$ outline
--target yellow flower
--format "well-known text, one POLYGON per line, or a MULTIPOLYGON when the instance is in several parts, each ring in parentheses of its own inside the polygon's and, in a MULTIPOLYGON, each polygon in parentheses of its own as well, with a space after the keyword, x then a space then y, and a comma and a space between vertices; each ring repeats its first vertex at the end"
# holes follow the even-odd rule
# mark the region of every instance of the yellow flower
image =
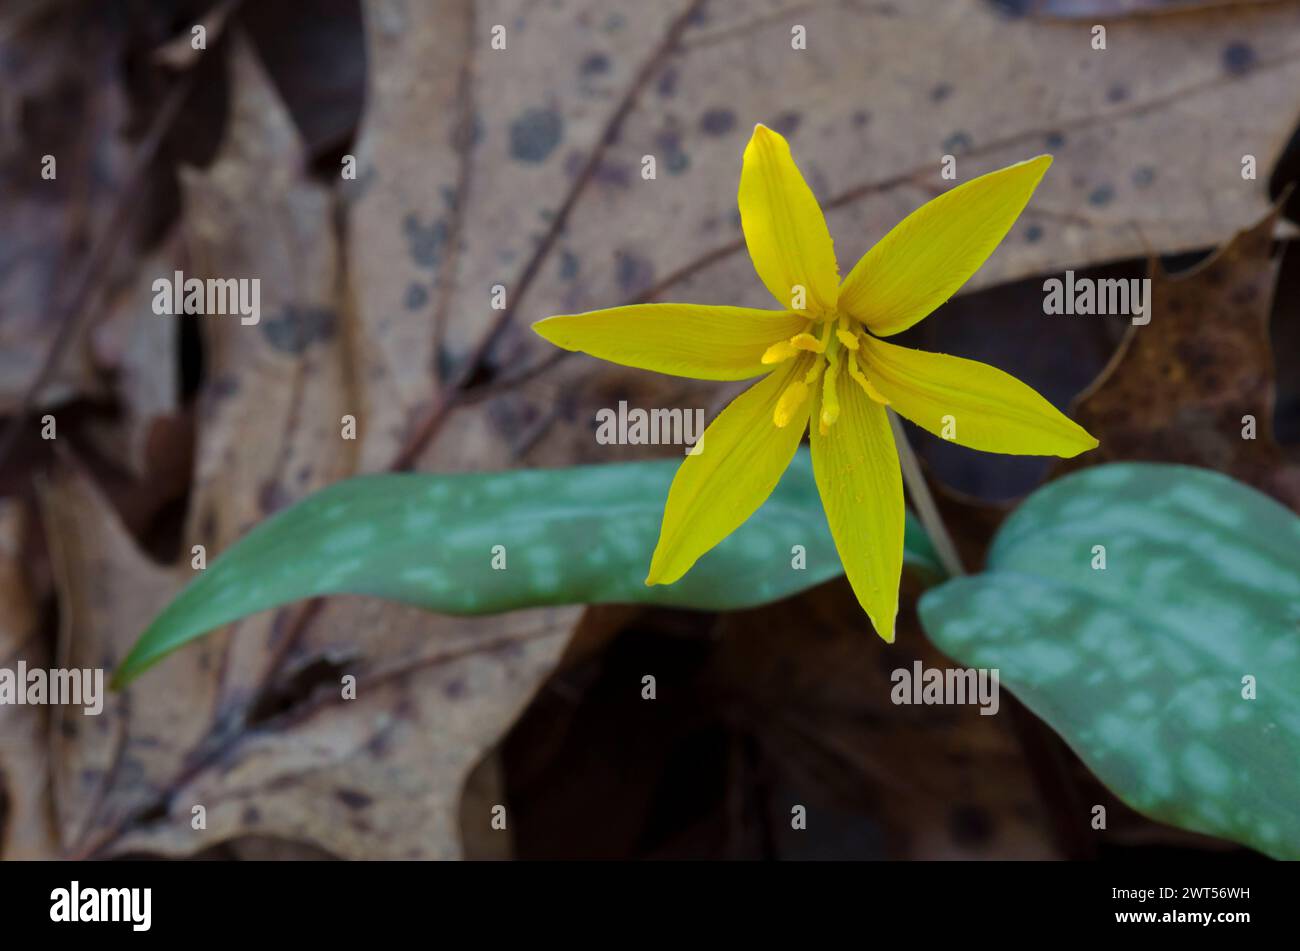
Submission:
POLYGON ((910 214, 863 256, 842 283, 825 219, 781 135, 759 124, 745 150, 738 197, 744 237, 758 276, 784 309, 775 310, 665 303, 641 304, 545 319, 533 325, 537 333, 557 346, 632 367, 707 380, 737 380, 768 374, 727 406, 705 431, 702 452, 687 457, 673 481, 646 584, 672 584, 763 504, 788 466, 812 418, 810 441, 815 475, 836 547, 856 596, 881 638, 893 642, 903 552, 904 506, 899 464, 886 406, 927 430, 974 449, 1011 454, 1075 456, 1098 442, 1031 388, 1002 371, 974 361, 901 347, 882 340, 919 322, 958 290, 992 253, 1018 217, 1052 160, 1045 155, 1004 168, 954 188, 910 214))

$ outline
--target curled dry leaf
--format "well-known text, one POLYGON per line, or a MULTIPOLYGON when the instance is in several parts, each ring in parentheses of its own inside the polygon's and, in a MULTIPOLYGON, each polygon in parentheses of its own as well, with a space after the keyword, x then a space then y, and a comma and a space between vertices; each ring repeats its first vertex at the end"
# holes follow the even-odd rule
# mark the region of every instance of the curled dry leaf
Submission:
POLYGON ((1294 450, 1278 445, 1273 432, 1274 362, 1268 327, 1279 263, 1272 246, 1279 215, 1276 208, 1253 225, 1235 235, 1206 260, 1185 274, 1168 275, 1157 261, 1151 266, 1150 324, 1131 326, 1111 363, 1077 401, 1072 415, 1100 439, 1100 449, 1060 467, 1065 471, 1116 460, 1178 462, 1222 471, 1270 494, 1300 511, 1300 459, 1294 450))

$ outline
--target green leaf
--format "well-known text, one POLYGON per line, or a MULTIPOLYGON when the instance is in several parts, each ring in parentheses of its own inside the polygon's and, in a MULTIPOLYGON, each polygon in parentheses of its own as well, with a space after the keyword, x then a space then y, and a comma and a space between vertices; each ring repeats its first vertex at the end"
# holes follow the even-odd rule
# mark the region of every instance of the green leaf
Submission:
POLYGON ((990 551, 986 574, 953 580, 924 594, 919 606, 924 627, 940 648, 967 666, 999 669, 1001 678, 1026 705, 1061 734, 1106 786, 1132 807, 1160 821, 1237 841, 1279 858, 1300 858, 1300 518, 1264 495, 1218 473, 1176 465, 1116 464, 1093 468, 1052 483, 1031 496, 1002 526, 990 551), (1245 677, 1254 678, 1257 699, 1243 698, 1245 677), (1098 545, 1105 547, 1105 570, 1093 569, 1098 545))
MULTIPOLYGON (((330 486, 258 525, 201 573, 152 621, 115 674, 114 685, 122 686, 170 652, 206 632, 259 611, 318 595, 347 593, 380 597, 454 615, 490 614, 544 605, 618 603, 642 603, 712 610, 742 609, 778 600, 843 573, 823 514, 806 449, 801 450, 766 505, 674 585, 647 587, 644 582, 676 461, 670 460, 548 470, 519 470, 486 474, 392 474, 357 477, 330 486), (792 547, 806 549, 806 569, 792 569, 792 547), (505 571, 492 568, 495 545, 504 548, 505 571)), ((905 562, 935 581, 944 575, 928 538, 909 516, 905 539, 905 562)))

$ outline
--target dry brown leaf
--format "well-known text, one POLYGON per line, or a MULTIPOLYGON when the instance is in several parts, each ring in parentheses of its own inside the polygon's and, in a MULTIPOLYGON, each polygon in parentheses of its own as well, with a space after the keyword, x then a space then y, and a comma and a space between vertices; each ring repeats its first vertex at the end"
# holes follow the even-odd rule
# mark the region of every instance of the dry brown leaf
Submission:
POLYGON ((758 610, 715 615, 681 611, 651 611, 631 620, 606 652, 563 665, 505 740, 501 751, 511 798, 517 805, 519 855, 524 858, 808 858, 1043 858, 1082 854, 1084 844, 1054 833, 1057 801, 1041 794, 1014 727, 1018 716, 1005 692, 998 716, 981 717, 975 707, 893 705, 891 671, 920 659, 928 668, 954 665, 927 644, 911 611, 904 607, 899 643, 891 647, 872 635, 847 584, 840 581, 758 610), (809 832, 790 832, 794 805, 805 806, 809 832), (654 703, 642 699, 645 674, 657 679, 654 703))
POLYGON ((238 4, 238 0, 224 0, 211 8, 197 23, 188 26, 181 32, 155 49, 152 56, 155 61, 178 71, 182 71, 191 67, 206 53, 207 49, 215 46, 233 10, 238 4), (203 48, 196 48, 194 30, 202 26, 204 44, 203 48))
MULTIPOLYGON (((329 190, 306 179, 298 133, 246 41, 236 35, 231 50, 232 103, 225 141, 213 164, 206 170, 186 170, 182 177, 184 213, 182 227, 191 275, 258 278, 261 282, 260 322, 245 326, 239 316, 189 317, 199 321, 207 366, 197 416, 197 446, 191 504, 186 521, 184 554, 195 544, 203 544, 212 559, 262 519, 313 490, 349 474, 354 444, 340 438, 350 385, 338 306, 338 254, 332 226, 333 198, 329 190)), ((281 650, 272 632, 277 615, 250 619, 211 639, 222 657, 220 705, 239 710, 274 666, 281 650)))
MULTIPOLYGON (((111 711, 66 744, 60 802, 66 848, 74 854, 117 855, 146 850, 182 856, 249 834, 297 842, 348 857, 452 857, 458 854, 460 785, 480 756, 503 733, 562 650, 579 610, 541 610, 482 620, 453 620, 366 599, 341 599, 252 617, 170 658, 131 687, 111 711), (357 676, 359 700, 341 700, 343 673, 357 676), (190 828, 194 803, 207 807, 207 829, 190 828), (249 810, 243 798, 255 791, 259 807, 249 810)), ((356 444, 341 438, 340 416, 356 410, 350 395, 366 383, 353 380, 330 191, 305 179, 297 134, 246 43, 237 36, 232 45, 233 102, 226 143, 211 168, 184 175, 187 276, 261 277, 262 321, 251 327, 228 315, 200 319, 209 373, 200 406, 195 483, 179 569, 157 569, 139 555, 108 505, 86 483, 57 489, 73 497, 46 497, 51 537, 60 544, 61 606, 74 650, 110 668, 189 572, 189 544, 204 543, 209 559, 280 506, 352 471, 356 444)))
MULTIPOLYGON (((493 285, 505 286, 511 326, 489 361, 503 376, 551 358, 555 352, 526 329, 534 319, 644 298, 771 306, 740 242, 734 192, 744 143, 755 121, 788 134, 800 164, 825 207, 846 268, 895 222, 949 185, 940 178, 941 157, 953 154, 960 181, 1044 151, 1057 159, 1023 219, 967 289, 1064 268, 1132 257, 1151 245, 1174 252, 1216 243, 1226 228, 1254 221, 1268 204, 1265 181, 1300 109, 1300 8, 1276 5, 1110 25, 1107 50, 1093 50, 1086 24, 1005 19, 989 4, 924 5, 654 5, 648 23, 578 5, 548 5, 516 21, 491 4, 474 4, 473 19, 439 35, 430 12, 375 0, 369 17, 388 26, 375 68, 376 99, 367 129, 363 183, 351 245, 363 310, 392 316, 404 303, 421 316, 400 349, 431 385, 408 384, 412 395, 431 392, 435 366, 456 367, 476 355, 503 315, 489 304, 493 285), (412 113, 395 104, 412 88, 424 94, 419 106, 442 124, 412 132, 412 113), (508 25, 510 55, 493 57, 483 34, 495 22, 508 25), (460 52, 458 79, 449 59, 430 56, 437 36, 460 52), (1243 181, 1240 161, 1247 152, 1259 159, 1260 180, 1243 181), (809 50, 791 50, 793 25, 807 28, 809 50), (435 82, 414 83, 432 57, 440 63, 435 82), (642 158, 657 158, 657 179, 642 180, 642 158), (407 195, 420 195, 414 216, 402 217, 407 195), (476 36, 471 52, 445 34, 476 36), (423 170, 409 168, 414 152, 429 157, 423 170), (455 144, 470 144, 458 163, 455 144)), ((515 460, 520 432, 539 425, 549 440, 558 405, 582 391, 592 362, 578 357, 579 370, 545 374, 459 421, 453 413, 423 462, 443 466, 467 446, 473 459, 515 460)), ((399 431, 402 415, 388 409, 383 439, 399 431)), ((420 410, 419 396, 406 396, 407 413, 420 410)), ((583 427, 584 411, 564 420, 583 427)))
POLYGON ((738 241, 735 189, 743 146, 754 122, 764 122, 787 133, 804 173, 826 205, 842 268, 848 268, 893 223, 942 189, 940 158, 952 153, 960 181, 1043 151, 1057 159, 1016 228, 967 289, 1076 265, 1133 257, 1150 244, 1171 252, 1215 243, 1226 228, 1254 221, 1268 203, 1264 181, 1242 181, 1241 156, 1250 151, 1266 170, 1285 144, 1300 108, 1300 10, 1289 6, 1206 12, 1194 20, 1112 24, 1106 51, 1092 50, 1086 25, 1003 20, 987 3, 866 7, 825 4, 778 16, 757 16, 751 7, 708 8, 713 19, 692 25, 603 158, 603 166, 629 173, 598 177, 571 216, 561 247, 576 255, 580 286, 558 266, 546 267, 519 311, 527 319, 614 303, 651 289, 666 298, 771 306, 738 241), (642 154, 660 156, 659 180, 643 182, 638 173, 642 154), (790 50, 791 23, 807 27, 809 51, 790 50))
MULTIPOLYGON (((340 663, 337 670, 357 671, 357 700, 341 700, 337 673, 289 713, 253 725, 171 790, 166 815, 128 831, 115 845, 115 851, 188 855, 200 848, 254 831, 309 844, 346 859, 449 859, 461 856, 460 789, 479 759, 511 725, 545 673, 554 665, 567 639, 566 612, 522 612, 502 617, 469 620, 436 617, 383 604, 349 604, 355 626, 344 650, 366 651, 367 659, 340 663), (369 648, 391 630, 418 636, 424 648, 420 656, 378 660, 369 648), (193 805, 205 806, 207 829, 191 830, 193 805)), ((480 799, 479 830, 491 830, 492 804, 480 799)), ((337 617, 318 622, 317 629, 337 632, 337 617)))
MULTIPOLYGON (((868 630, 847 584, 836 582, 758 611, 723 615, 720 620, 721 655, 714 673, 720 689, 731 694, 770 750, 804 789, 821 791, 821 807, 841 806, 875 817, 886 832, 885 847, 890 858, 936 859, 1057 858, 1050 822, 1012 725, 1015 714, 1004 705, 997 716, 981 716, 977 707, 896 706, 891 700, 892 672, 920 661, 927 669, 957 666, 929 645, 909 609, 900 620, 907 627, 894 645, 885 645, 868 630)), ((790 803, 773 811, 788 818, 790 803)))
MULTIPOLYGON (((537 5, 521 17, 515 4, 455 2, 436 7, 390 0, 373 0, 365 6, 371 68, 370 93, 357 151, 359 170, 349 221, 349 264, 358 318, 359 376, 368 383, 362 408, 371 422, 363 442, 363 469, 386 466, 403 442, 414 412, 426 407, 449 372, 482 338, 486 325, 502 313, 490 307, 494 285, 503 285, 512 297, 551 248, 561 207, 584 188, 574 169, 603 141, 637 65, 655 56, 658 39, 675 19, 676 4, 635 4, 613 12, 598 2, 537 5), (592 46, 589 68, 556 69, 556 50, 577 50, 592 46), (507 53, 490 50, 491 28, 499 23, 507 28, 507 53)), ((509 463, 513 457, 479 407, 445 451, 427 460, 439 468, 488 468, 509 463)))
POLYGON ((1285 0, 989 0, 1013 16, 1036 16, 1070 18, 1109 18, 1127 16, 1146 16, 1193 13, 1208 8, 1257 6, 1269 3, 1285 2, 1285 0))
MULTIPOLYGON (((0 704, 0 857, 8 859, 38 859, 57 853, 58 843, 50 805, 50 706, 0 704)), ((50 666, 47 646, 39 636, 37 604, 26 569, 23 552, 25 518, 20 498, 0 499, 0 666, 12 670, 23 660, 29 668, 50 666)))
MULTIPOLYGON (((0 34, 0 316, 0 412, 10 414, 21 404, 36 381, 60 331, 58 302, 63 301, 85 255, 88 241, 107 225, 116 194, 123 187, 129 151, 124 135, 128 108, 115 71, 122 55, 121 25, 66 8, 45 10, 23 21, 10 35, 0 34), (55 179, 42 177, 46 155, 54 158, 55 179)), ((77 326, 53 373, 36 396, 36 407, 50 407, 77 397, 102 395, 87 343, 88 315, 76 314, 77 326)))
MULTIPOLYGON (((1072 415, 1101 441, 1099 448, 1061 467, 1066 470, 1118 460, 1145 460, 1175 462, 1207 467, 1229 474, 1270 494, 1300 511, 1300 461, 1294 451, 1279 446, 1273 435, 1274 379, 1269 320, 1279 263, 1273 252, 1273 238, 1279 215, 1276 209, 1249 228, 1233 236, 1211 258, 1184 274, 1170 276, 1153 261, 1149 325, 1132 325, 1111 363, 1077 401, 1072 415), (1254 438, 1245 438, 1249 416, 1253 421, 1254 438)), ((1106 318, 1059 317, 1055 320, 1106 318)))
MULTIPOLYGON (((144 852, 183 856, 250 833, 306 844, 348 858, 451 858, 459 855, 459 787, 480 756, 508 728, 540 679, 554 664, 567 639, 566 611, 519 612, 502 618, 449 619, 360 598, 332 603, 314 629, 324 636, 341 634, 328 620, 330 609, 353 622, 345 642, 322 654, 309 644, 288 667, 300 693, 289 710, 254 711, 255 723, 242 723, 218 706, 222 658, 217 643, 208 641, 168 658, 119 697, 111 697, 102 716, 65 718, 57 790, 65 847, 71 854, 117 855, 144 852), (392 657, 370 649, 388 633, 389 647, 399 634, 419 643, 420 650, 392 657), (341 675, 344 669, 357 677, 356 701, 342 700, 341 675), (195 805, 206 807, 206 829, 191 828, 195 805)), ((66 666, 110 666, 130 648, 136 634, 171 596, 185 573, 157 568, 142 558, 106 503, 83 477, 71 473, 47 490, 44 508, 55 552, 69 653, 66 666)))
POLYGON ((369 69, 367 103, 356 147, 357 180, 345 183, 350 201, 347 226, 349 279, 356 315, 354 342, 358 378, 367 382, 358 392, 357 414, 368 423, 359 435, 362 471, 382 470, 401 447, 412 412, 430 401, 436 390, 436 312, 457 242, 449 240, 462 174, 462 114, 457 105, 472 48, 471 4, 462 0, 441 5, 438 10, 421 5, 375 0, 364 5, 369 69))
MULTIPOLYGON (((199 744, 218 686, 210 674, 215 654, 207 644, 191 653, 176 655, 160 664, 155 680, 142 682, 125 695, 108 694, 101 715, 88 717, 75 708, 52 707, 58 722, 51 735, 55 774, 52 808, 59 822, 59 839, 65 854, 80 854, 90 838, 152 801, 161 780, 199 744)), ((42 490, 41 507, 59 599, 60 625, 56 667, 108 669, 128 651, 139 631, 182 585, 182 573, 155 565, 138 552, 132 539, 84 473, 69 468, 42 490)))
MULTIPOLYGON (((165 426, 180 414, 179 326, 175 320, 153 314, 153 282, 159 275, 170 275, 183 268, 175 240, 167 240, 155 251, 143 258, 131 278, 119 289, 107 296, 100 321, 91 330, 97 368, 114 377, 114 390, 121 407, 118 422, 96 443, 105 456, 119 462, 123 468, 142 478, 149 474, 150 440, 159 426, 165 426)), ((98 430, 91 429, 89 434, 94 438, 98 430)))

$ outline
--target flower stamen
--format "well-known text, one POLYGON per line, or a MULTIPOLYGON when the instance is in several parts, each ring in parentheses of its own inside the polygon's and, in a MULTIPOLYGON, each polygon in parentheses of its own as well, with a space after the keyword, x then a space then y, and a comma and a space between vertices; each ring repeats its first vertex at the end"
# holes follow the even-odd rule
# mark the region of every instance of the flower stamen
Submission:
POLYGON ((881 405, 889 406, 891 402, 877 390, 867 377, 855 359, 851 357, 849 361, 849 371, 851 376, 873 401, 881 405))
POLYGON ((804 377, 804 382, 810 387, 814 385, 820 377, 826 365, 824 361, 817 360, 813 362, 812 366, 804 377))
POLYGON ((849 351, 858 352, 860 346, 856 334, 852 331, 851 322, 847 315, 841 315, 839 319, 839 325, 836 331, 836 335, 839 340, 849 351))
POLYGON ((783 428, 789 424, 795 412, 807 398, 809 390, 808 385, 800 380, 795 380, 786 387, 779 398, 773 414, 773 421, 778 428, 783 428))
POLYGON ((768 365, 782 363, 803 352, 821 354, 825 352, 830 340, 834 321, 828 321, 824 326, 821 339, 806 331, 798 333, 787 340, 777 342, 768 347, 761 358, 761 364, 768 365))
POLYGON ((789 340, 790 345, 797 349, 820 354, 824 352, 825 348, 824 342, 820 341, 810 333, 804 332, 796 335, 789 340))
POLYGON ((838 400, 837 383, 840 370, 839 354, 835 353, 829 359, 823 382, 822 401, 822 406, 819 423, 821 435, 827 435, 830 426, 834 425, 838 418, 840 411, 840 405, 838 400))
POLYGON ((793 357, 799 352, 790 341, 781 341, 768 347, 761 358, 761 363, 765 365, 781 363, 793 357))

